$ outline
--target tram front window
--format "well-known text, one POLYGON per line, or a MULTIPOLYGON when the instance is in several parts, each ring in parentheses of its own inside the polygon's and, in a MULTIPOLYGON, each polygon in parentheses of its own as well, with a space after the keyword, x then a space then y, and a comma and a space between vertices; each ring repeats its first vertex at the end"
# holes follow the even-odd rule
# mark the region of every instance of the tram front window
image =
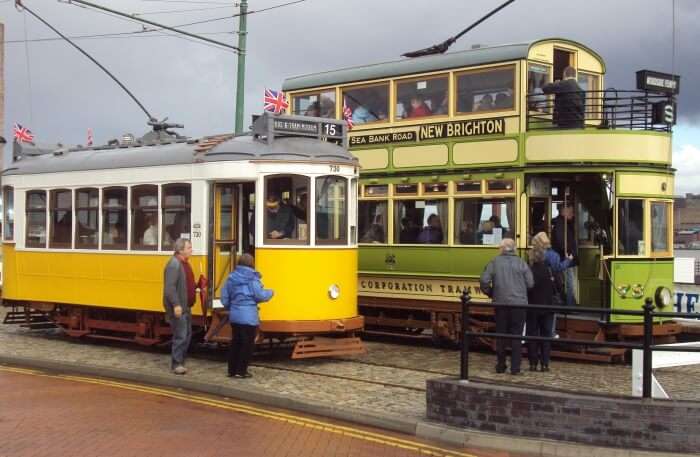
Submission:
POLYGON ((359 201, 359 223, 360 243, 386 243, 387 223, 387 201, 359 201))
POLYGON ((309 240, 308 225, 308 201, 309 177, 295 175, 269 176, 265 181, 264 224, 264 234, 265 242, 271 244, 308 244, 309 240))
POLYGON ((651 202, 651 223, 652 231, 651 235, 652 253, 657 254, 663 254, 670 253, 669 233, 670 203, 666 202, 651 202))
POLYGON ((444 233, 444 228, 447 224, 447 200, 402 200, 396 202, 395 215, 395 239, 400 244, 446 244, 447 238, 444 233))
POLYGON ((347 199, 347 179, 336 176, 325 176, 316 178, 316 242, 320 244, 347 244, 347 218, 348 214, 347 199))
POLYGON ((456 200, 455 207, 456 211, 455 236, 455 244, 468 245, 498 245, 503 238, 513 238, 514 206, 514 199, 510 198, 495 200, 489 200, 474 198, 456 200))
POLYGON ((320 92, 295 96, 294 95, 292 105, 293 107, 292 114, 315 117, 335 118, 335 89, 330 91, 320 92))
POLYGON ((618 202, 618 232, 619 236, 618 251, 619 255, 645 255, 644 248, 644 234, 643 230, 644 224, 644 201, 640 199, 620 199, 618 202))

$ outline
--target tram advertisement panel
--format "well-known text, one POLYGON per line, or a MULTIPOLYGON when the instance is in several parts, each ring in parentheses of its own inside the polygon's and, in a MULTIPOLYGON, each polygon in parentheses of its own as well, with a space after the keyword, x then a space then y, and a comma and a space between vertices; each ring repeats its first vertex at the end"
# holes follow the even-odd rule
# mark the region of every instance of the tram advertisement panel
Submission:
POLYGON ((386 297, 423 300, 453 301, 457 302, 465 288, 475 301, 485 301, 490 299, 481 291, 478 279, 463 279, 453 278, 449 279, 413 278, 382 276, 369 276, 361 275, 358 282, 358 291, 360 296, 386 297))

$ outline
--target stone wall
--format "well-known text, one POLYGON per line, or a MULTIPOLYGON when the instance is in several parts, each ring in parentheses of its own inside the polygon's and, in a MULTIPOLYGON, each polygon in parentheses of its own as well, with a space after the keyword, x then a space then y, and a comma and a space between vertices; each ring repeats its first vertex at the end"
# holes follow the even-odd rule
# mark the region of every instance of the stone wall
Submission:
POLYGON ((566 392, 474 382, 462 383, 453 378, 432 379, 427 382, 427 416, 429 420, 445 423, 454 426, 480 430, 506 435, 539 438, 582 443, 589 445, 670 452, 697 452, 700 448, 700 402, 685 402, 666 400, 644 400, 625 397, 582 395, 566 392))

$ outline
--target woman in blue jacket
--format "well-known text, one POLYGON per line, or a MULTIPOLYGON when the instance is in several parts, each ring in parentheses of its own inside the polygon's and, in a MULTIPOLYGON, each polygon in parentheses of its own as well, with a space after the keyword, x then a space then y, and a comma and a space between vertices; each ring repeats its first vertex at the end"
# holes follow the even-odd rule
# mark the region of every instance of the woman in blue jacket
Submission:
POLYGON ((249 254, 243 254, 239 259, 235 270, 230 274, 222 291, 221 300, 223 305, 229 312, 229 319, 232 330, 232 340, 229 352, 228 377, 247 378, 252 376, 247 370, 254 348, 256 334, 259 323, 258 303, 269 301, 273 295, 273 291, 269 289, 264 289, 260 279, 261 275, 254 268, 254 257, 249 254))

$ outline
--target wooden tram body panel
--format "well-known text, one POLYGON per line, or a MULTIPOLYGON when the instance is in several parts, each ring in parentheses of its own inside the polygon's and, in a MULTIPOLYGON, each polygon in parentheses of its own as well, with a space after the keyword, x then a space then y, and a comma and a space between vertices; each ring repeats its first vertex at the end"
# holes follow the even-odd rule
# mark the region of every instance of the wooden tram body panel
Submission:
MULTIPOLYGON (((335 99, 335 115, 341 120, 346 105, 355 124, 349 138, 351 151, 361 162, 359 284, 360 310, 375 331, 419 335, 422 329, 432 328, 432 334, 456 338, 459 323, 457 303, 461 288, 467 287, 476 301, 485 300, 477 281, 487 262, 498 253, 498 240, 506 235, 515 239, 520 255, 526 258, 531 235, 545 229, 556 212, 556 202, 575 203, 576 219, 605 226, 608 242, 603 250, 587 224, 574 227, 579 238, 576 296, 580 304, 618 309, 640 309, 644 299, 662 288, 673 289, 673 253, 671 239, 674 170, 671 166, 671 127, 654 125, 649 118, 650 104, 642 114, 613 106, 604 90, 605 63, 600 56, 584 45, 566 39, 547 39, 528 43, 476 49, 288 78, 283 86, 291 95, 290 112, 297 114, 335 99), (564 67, 573 67, 586 98, 585 128, 556 128, 552 114, 553 99, 534 90, 561 77, 564 67), (443 237, 439 244, 427 244, 414 236, 412 243, 401 238, 416 212, 421 226, 427 226, 429 213, 439 214, 443 237), (627 204, 638 210, 641 239, 634 243, 634 253, 623 252, 620 208, 627 204), (475 233, 494 214, 504 223, 499 236, 486 238, 475 233), (536 228, 532 210, 539 202, 545 225, 536 228), (481 107, 487 96, 502 99, 501 106, 481 107), (425 104, 420 115, 410 115, 415 100, 425 104), (470 211, 482 211, 474 221, 465 215, 470 211), (364 116, 354 117, 359 108, 364 116)), ((610 321, 587 319, 571 324, 572 332, 599 339, 601 330, 613 339, 635 333, 634 327, 609 325, 636 322, 628 317, 613 316, 610 321)), ((642 92, 620 102, 634 105, 650 94, 642 92)), ((657 325, 659 334, 673 334, 678 329, 670 325, 657 325)))
POLYGON ((209 277, 209 299, 203 304, 199 293, 193 309, 193 322, 198 329, 209 328, 212 341, 228 341, 226 315, 219 310, 221 288, 239 253, 255 249, 257 269, 262 273, 265 285, 276 291, 272 300, 261 306, 262 332, 276 338, 322 335, 350 335, 364 326, 357 309, 357 256, 355 214, 357 163, 344 147, 314 138, 296 137, 288 132, 279 136, 210 137, 197 141, 169 141, 163 144, 54 152, 32 150, 4 173, 3 305, 43 311, 71 335, 133 340, 149 345, 162 341, 171 335, 163 313, 163 271, 175 238, 186 237, 192 240, 193 252, 190 262, 195 278, 209 277), (307 206, 293 221, 293 236, 278 241, 266 238, 265 196, 272 192, 307 206), (157 238, 145 236, 154 223, 157 238), (224 330, 219 334, 210 332, 215 325, 224 330), (226 198, 221 198, 220 188, 226 188, 226 198), (331 285, 337 289, 334 297, 329 291, 331 285), (69 228, 62 233, 61 223, 69 228))

